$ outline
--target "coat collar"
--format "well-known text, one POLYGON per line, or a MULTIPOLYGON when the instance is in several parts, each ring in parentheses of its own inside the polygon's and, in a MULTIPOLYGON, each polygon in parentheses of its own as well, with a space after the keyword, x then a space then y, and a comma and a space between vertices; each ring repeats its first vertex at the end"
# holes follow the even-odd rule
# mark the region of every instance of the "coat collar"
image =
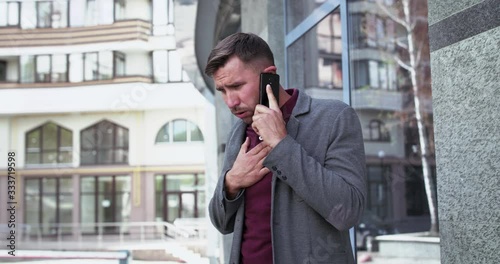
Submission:
POLYGON ((287 124, 287 131, 290 136, 295 139, 297 135, 300 124, 298 117, 304 114, 306 114, 310 111, 311 103, 311 97, 308 96, 304 91, 300 91, 298 95, 297 101, 295 106, 292 112, 292 114, 287 124))

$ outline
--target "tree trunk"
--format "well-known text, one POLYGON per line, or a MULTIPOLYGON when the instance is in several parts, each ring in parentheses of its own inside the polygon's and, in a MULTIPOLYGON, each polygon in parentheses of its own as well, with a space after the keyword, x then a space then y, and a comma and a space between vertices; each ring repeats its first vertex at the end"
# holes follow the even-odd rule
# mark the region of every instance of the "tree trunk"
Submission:
POLYGON ((419 135, 419 139, 421 154, 421 160, 426 194, 430 213, 431 223, 430 233, 436 236, 439 232, 439 229, 437 211, 437 197, 429 163, 429 151, 428 136, 425 130, 425 126, 422 117, 422 112, 420 98, 419 87, 416 68, 417 70, 416 52, 410 13, 410 0, 402 0, 403 6, 405 25, 407 31, 408 49, 410 60, 410 67, 411 83, 413 91, 413 96, 417 123, 419 135))

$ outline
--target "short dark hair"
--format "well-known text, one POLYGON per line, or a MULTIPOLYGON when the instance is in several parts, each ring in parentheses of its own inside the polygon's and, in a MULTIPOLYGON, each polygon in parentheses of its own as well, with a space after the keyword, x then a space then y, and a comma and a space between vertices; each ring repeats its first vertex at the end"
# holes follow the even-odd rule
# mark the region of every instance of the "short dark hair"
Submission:
POLYGON ((235 33, 221 40, 211 52, 208 58, 206 67, 205 68, 205 72, 208 76, 212 76, 219 68, 225 65, 229 58, 235 55, 242 61, 245 63, 250 63, 262 59, 267 60, 272 65, 274 65, 274 56, 268 44, 263 39, 256 35, 251 33, 235 33))

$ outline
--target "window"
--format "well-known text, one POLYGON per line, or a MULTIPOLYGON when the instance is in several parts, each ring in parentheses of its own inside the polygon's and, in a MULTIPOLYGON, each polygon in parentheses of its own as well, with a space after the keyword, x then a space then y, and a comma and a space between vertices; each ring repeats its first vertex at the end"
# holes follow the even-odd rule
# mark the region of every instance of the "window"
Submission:
POLYGON ((88 26, 101 25, 112 24, 114 21, 114 2, 110 0, 86 0, 85 21, 85 25, 88 26))
POLYGON ((5 82, 7 79, 7 62, 5 61, 0 61, 0 82, 5 82))
POLYGON ((29 56, 31 55, 27 56, 20 56, 20 63, 21 79, 21 83, 31 83, 35 82, 35 56, 29 56))
POLYGON ((381 160, 381 164, 378 166, 367 166, 367 182, 368 186, 367 191, 367 208, 368 213, 372 214, 378 217, 383 220, 389 218, 392 210, 391 205, 391 201, 392 193, 390 187, 390 183, 391 167, 383 164, 383 160, 381 160))
MULTIPOLYGON (((71 227, 59 227, 58 223, 68 224, 72 224, 73 192, 72 179, 69 177, 46 177, 42 178, 25 178, 25 194, 24 196, 26 225, 34 225, 33 228, 40 225, 40 230, 42 235, 57 235, 58 233, 67 234, 71 234, 71 227)), ((38 230, 34 229, 31 234, 37 234, 38 230)))
POLYGON ((121 76, 125 76, 125 71, 126 73, 125 66, 125 54, 115 51, 114 54, 114 76, 117 77, 121 76))
POLYGON ((167 123, 161 128, 157 134, 156 139, 156 143, 160 143, 185 142, 203 142, 203 136, 201 131, 196 124, 186 120, 182 119, 178 119, 167 123))
POLYGON ((390 134, 385 125, 383 121, 376 119, 375 120, 371 120, 368 127, 369 135, 369 136, 368 140, 373 141, 380 141, 389 142, 390 140, 390 134))
POLYGON ((68 26, 68 2, 63 0, 57 1, 40 1, 36 2, 37 18, 37 28, 59 28, 68 26))
POLYGON ((159 83, 176 82, 184 81, 182 73, 182 66, 180 60, 179 53, 175 50, 158 50, 152 52, 153 60, 153 70, 154 78, 155 82, 159 83))
POLYGON ((17 26, 19 26, 20 10, 20 3, 16 2, 9 1, 5 2, 0 2, 0 27, 17 26))
MULTIPOLYGON (((125 222, 130 222, 131 202, 131 177, 126 175, 114 175, 112 176, 87 176, 81 177, 81 210, 81 223, 84 224, 82 228, 82 232, 87 233, 96 233, 99 231, 97 226, 85 225, 86 224, 125 222)), ((120 231, 118 227, 111 226, 109 227, 104 227, 104 232, 109 233, 116 233, 120 231)))
POLYGON ((36 82, 65 82, 68 80, 67 73, 67 55, 38 55, 35 57, 36 67, 36 82))
POLYGON ((72 163, 72 132, 51 122, 49 122, 28 132, 26 135, 26 164, 45 164, 72 163))
MULTIPOLYGON (((414 216, 429 215, 429 209, 422 172, 422 166, 410 166, 405 166, 405 188, 406 210, 406 214, 409 216, 414 216)), ((436 170, 435 166, 431 166, 431 171, 430 171, 432 180, 434 183, 433 185, 436 189, 436 170)))
POLYGON ((84 165, 107 164, 124 164, 128 163, 129 135, 128 129, 117 125, 108 121, 104 120, 82 131, 81 132, 81 164, 84 165))
POLYGON ((46 82, 68 82, 68 56, 64 54, 59 54, 57 55, 47 55, 25 56, 20 56, 20 66, 21 76, 20 83, 46 82))
POLYGON ((156 175, 155 181, 156 191, 156 220, 172 222, 178 218, 190 218, 205 217, 205 197, 204 186, 205 178, 203 174, 175 174, 173 175, 156 175))
POLYGON ((84 81, 97 80, 105 80, 113 78, 113 51, 102 51, 98 52, 85 53, 83 54, 84 74, 84 81))
POLYGON ((319 53, 318 64, 318 71, 319 87, 332 89, 333 88, 340 89, 342 86, 342 75, 341 50, 342 46, 341 37, 341 30, 340 15, 338 12, 334 12, 321 21, 316 28, 319 53))
POLYGON ((125 19, 125 0, 114 0, 114 11, 115 21, 125 19))

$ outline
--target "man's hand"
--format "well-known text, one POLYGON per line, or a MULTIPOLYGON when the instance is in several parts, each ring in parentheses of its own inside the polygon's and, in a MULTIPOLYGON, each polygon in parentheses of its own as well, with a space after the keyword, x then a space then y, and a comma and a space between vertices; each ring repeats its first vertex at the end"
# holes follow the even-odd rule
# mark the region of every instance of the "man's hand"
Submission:
POLYGON ((225 179, 226 194, 228 199, 234 199, 239 191, 243 188, 251 186, 264 177, 270 170, 263 166, 263 162, 270 150, 270 148, 264 144, 260 143, 247 152, 250 142, 248 136, 242 145, 232 168, 227 173, 225 179))
POLYGON ((265 144, 273 148, 284 138, 285 138, 287 134, 285 125, 285 121, 283 120, 282 113, 272 91, 271 86, 267 84, 266 90, 269 100, 269 108, 262 105, 257 105, 252 119, 252 127, 256 133, 260 136, 265 144))

